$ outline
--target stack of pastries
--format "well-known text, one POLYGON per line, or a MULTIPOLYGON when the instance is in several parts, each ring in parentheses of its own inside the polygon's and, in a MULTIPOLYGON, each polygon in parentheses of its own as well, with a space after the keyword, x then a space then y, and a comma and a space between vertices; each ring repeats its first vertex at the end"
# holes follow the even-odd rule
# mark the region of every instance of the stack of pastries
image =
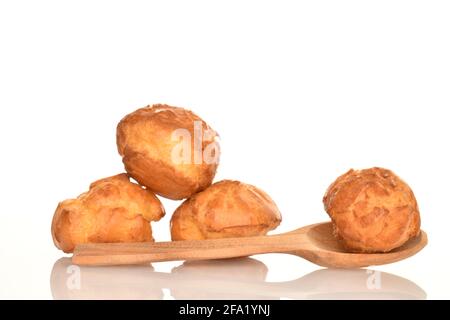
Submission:
MULTIPOLYGON (((76 198, 60 202, 52 220, 52 236, 56 247, 66 252, 72 252, 77 245, 85 243, 132 242, 153 241, 150 222, 160 220, 166 213, 157 195, 174 200, 187 199, 173 212, 170 228, 172 240, 195 240, 265 235, 281 223, 281 213, 268 194, 256 187, 239 181, 225 180, 213 183, 220 156, 218 135, 206 122, 189 110, 167 105, 157 104, 139 109, 125 116, 117 126, 117 148, 127 172, 96 181, 90 185, 89 190, 76 198), (131 182, 130 178, 134 179, 137 183, 131 182)), ((391 171, 379 167, 362 170, 351 170, 338 178, 328 189, 323 199, 325 209, 331 218, 336 236, 350 252, 385 252, 393 250, 420 233, 420 216, 416 200, 411 188, 391 171)))
POLYGON ((150 222, 160 220, 166 213, 157 195, 174 200, 186 199, 172 216, 171 225, 172 240, 202 239, 262 235, 277 227, 281 221, 281 215, 275 203, 265 192, 251 185, 236 181, 226 180, 212 184, 219 163, 220 151, 217 133, 197 115, 186 109, 167 105, 157 104, 139 109, 125 116, 117 126, 117 147, 125 168, 126 173, 99 180, 91 184, 89 190, 76 198, 60 202, 53 217, 52 226, 52 237, 56 247, 68 253, 73 251, 76 245, 85 243, 134 242, 153 241, 150 222), (130 178, 134 179, 138 184, 131 182, 130 178))

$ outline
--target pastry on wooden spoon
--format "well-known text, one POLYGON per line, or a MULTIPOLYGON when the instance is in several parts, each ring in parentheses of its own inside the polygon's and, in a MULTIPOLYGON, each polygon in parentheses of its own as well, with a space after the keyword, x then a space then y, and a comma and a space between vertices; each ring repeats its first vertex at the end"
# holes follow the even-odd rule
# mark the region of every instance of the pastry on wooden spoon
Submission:
POLYGON ((373 168, 361 170, 351 170, 339 177, 328 189, 323 199, 325 209, 333 221, 335 233, 349 251, 370 253, 375 252, 388 252, 401 246, 409 240, 417 236, 420 232, 420 218, 418 206, 413 192, 409 186, 391 171, 383 168, 373 168))
POLYGON ((130 181, 126 174, 121 174, 99 180, 91 184, 88 192, 82 194, 75 199, 69 199, 59 203, 54 215, 51 230, 55 246, 65 252, 72 252, 76 245, 86 243, 132 242, 153 241, 150 221, 156 221, 162 218, 165 213, 164 209, 160 201, 153 193, 130 181))
POLYGON ((212 185, 203 191, 194 195, 182 203, 173 214, 171 221, 171 232, 172 240, 195 240, 265 235, 269 231, 274 229, 281 223, 281 213, 272 199, 262 190, 254 186, 237 181, 223 180, 212 185))

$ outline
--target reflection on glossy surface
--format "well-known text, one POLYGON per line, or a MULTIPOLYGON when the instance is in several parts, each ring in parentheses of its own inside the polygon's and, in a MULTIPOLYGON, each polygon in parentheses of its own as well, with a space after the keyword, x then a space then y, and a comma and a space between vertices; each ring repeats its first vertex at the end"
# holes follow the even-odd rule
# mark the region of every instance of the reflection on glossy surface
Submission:
POLYGON ((349 299, 356 300, 360 299, 375 300, 383 299, 386 300, 402 300, 406 299, 419 300, 426 299, 426 292, 410 280, 391 274, 383 272, 365 269, 322 269, 313 272, 303 277, 293 281, 279 283, 279 287, 283 287, 292 293, 287 296, 298 299, 349 299), (303 288, 299 291, 295 291, 295 288, 303 288))
POLYGON ((95 267, 81 267, 73 265, 70 258, 61 258, 55 262, 52 270, 50 282, 52 294, 54 299, 103 299, 107 300, 124 299, 163 299, 163 293, 160 286, 152 285, 152 279, 155 274, 154 270, 150 265, 142 266, 135 266, 95 267))
POLYGON ((259 260, 248 258, 235 259, 199 261, 185 262, 181 265, 172 269, 171 276, 175 284, 169 287, 173 298, 181 300, 184 299, 236 299, 240 300, 249 299, 279 299, 267 294, 264 290, 260 290, 257 286, 266 284, 265 280, 268 272, 267 266, 259 260))
POLYGON ((69 258, 62 258, 55 263, 51 276, 51 288, 54 299, 163 299, 163 289, 169 289, 172 297, 176 299, 278 299, 282 298, 299 299, 426 299, 426 293, 414 283, 406 279, 387 273, 363 269, 348 270, 334 269, 320 269, 295 280, 283 282, 265 282, 268 269, 261 261, 249 258, 207 261, 187 262, 173 269, 171 273, 155 272, 151 266, 83 267, 73 266, 69 258))

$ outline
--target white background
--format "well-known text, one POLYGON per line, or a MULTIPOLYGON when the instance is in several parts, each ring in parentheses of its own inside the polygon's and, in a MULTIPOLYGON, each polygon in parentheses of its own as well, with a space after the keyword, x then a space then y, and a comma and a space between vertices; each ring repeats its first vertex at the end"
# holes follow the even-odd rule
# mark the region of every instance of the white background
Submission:
MULTIPOLYGON (((65 255, 53 246, 50 233, 51 218, 58 202, 87 190, 89 182, 124 171, 115 146, 115 126, 124 115, 148 104, 161 102, 192 109, 221 134, 222 156, 216 180, 231 178, 253 184, 267 191, 277 203, 283 214, 283 221, 276 233, 328 219, 321 201, 327 186, 339 175, 351 168, 382 166, 390 168, 410 184, 419 201, 424 229, 429 235, 429 246, 413 258, 394 264, 375 268, 409 280, 424 290, 428 298, 448 298, 450 255, 448 248, 450 221, 449 194, 450 22, 450 3, 446 1, 177 1, 1 1, 0 6, 0 131, 1 147, 0 298, 51 298, 59 295, 51 290, 50 277, 54 263, 65 255)), ((268 267, 267 281, 276 282, 297 279, 319 268, 294 256, 269 255, 256 257, 268 267)), ((169 240, 169 219, 178 202, 164 201, 168 215, 161 221, 153 224, 154 236, 158 241, 169 240)), ((153 266, 157 272, 168 272, 179 263, 160 263, 153 266)), ((163 298, 171 298, 170 285, 163 283, 163 298)), ((126 269, 116 274, 133 278, 133 269, 126 269)), ((279 296, 289 298, 283 291, 279 296)))

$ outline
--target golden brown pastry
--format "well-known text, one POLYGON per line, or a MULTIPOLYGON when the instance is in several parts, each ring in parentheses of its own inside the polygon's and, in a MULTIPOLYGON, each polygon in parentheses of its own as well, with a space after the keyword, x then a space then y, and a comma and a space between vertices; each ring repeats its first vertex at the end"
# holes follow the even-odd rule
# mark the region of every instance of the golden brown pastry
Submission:
POLYGON ((99 180, 91 184, 88 192, 81 194, 78 198, 66 200, 58 204, 52 223, 52 236, 56 247, 66 252, 72 252, 76 245, 84 243, 131 242, 153 241, 150 221, 156 221, 165 215, 164 208, 158 198, 151 192, 130 181, 126 174, 120 174, 115 176, 99 180))
POLYGON ((281 223, 281 215, 276 205, 270 197, 264 192, 253 186, 236 181, 224 180, 214 184, 203 191, 196 194, 182 203, 182 204, 174 213, 171 220, 171 230, 172 240, 186 240, 219 238, 253 236, 266 234, 267 232, 276 228, 281 223))
POLYGON ((160 195, 170 199, 183 199, 208 187, 212 182, 218 165, 219 155, 218 135, 203 120, 193 113, 185 109, 166 105, 158 104, 139 109, 128 115, 121 120, 117 128, 117 142, 118 150, 123 159, 126 171, 137 181, 142 185, 160 195))
POLYGON ((419 211, 415 197, 409 186, 389 170, 380 168, 372 168, 358 171, 351 170, 337 179, 328 189, 323 199, 325 208, 334 223, 335 232, 349 250, 357 252, 387 252, 399 247, 411 238, 417 236, 420 231, 420 218, 419 211))

